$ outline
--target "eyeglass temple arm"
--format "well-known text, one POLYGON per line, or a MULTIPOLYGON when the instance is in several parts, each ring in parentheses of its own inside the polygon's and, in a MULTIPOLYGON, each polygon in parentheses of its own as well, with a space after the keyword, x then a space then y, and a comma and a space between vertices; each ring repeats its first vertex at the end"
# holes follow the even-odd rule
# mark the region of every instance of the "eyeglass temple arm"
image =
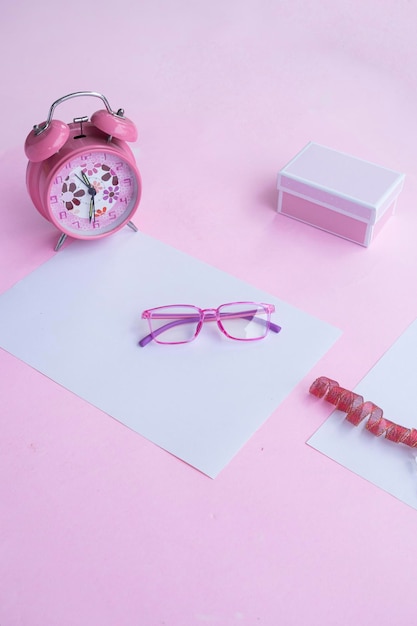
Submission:
MULTIPOLYGON (((142 338, 138 343, 141 347, 145 347, 149 343, 156 337, 162 333, 170 329, 182 324, 191 323, 195 323, 200 321, 200 317, 193 317, 187 316, 182 319, 177 319, 162 326, 151 333, 142 338)), ((255 319, 256 322, 261 323, 265 325, 269 324, 269 329, 273 332, 278 333, 281 331, 281 327, 273 322, 262 319, 255 316, 249 316, 239 316, 248 320, 255 319)), ((226 314, 225 317, 227 316, 230 317, 230 314, 226 314)))
POLYGON ((138 343, 141 347, 145 346, 162 333, 170 329, 182 324, 191 323, 195 323, 200 321, 200 316, 192 318, 188 316, 187 318, 181 319, 177 319, 164 325, 153 331, 140 340, 138 343))

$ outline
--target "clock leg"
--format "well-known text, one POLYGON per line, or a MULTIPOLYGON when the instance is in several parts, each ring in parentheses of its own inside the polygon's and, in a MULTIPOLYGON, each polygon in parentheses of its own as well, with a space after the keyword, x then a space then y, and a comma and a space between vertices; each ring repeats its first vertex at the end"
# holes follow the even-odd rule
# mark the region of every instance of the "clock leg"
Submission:
POLYGON ((127 221, 127 226, 129 226, 133 231, 138 232, 138 229, 133 222, 129 221, 128 223, 127 221))
POLYGON ((62 233, 59 238, 54 250, 57 251, 60 249, 67 237, 67 234, 63 233, 62 233))

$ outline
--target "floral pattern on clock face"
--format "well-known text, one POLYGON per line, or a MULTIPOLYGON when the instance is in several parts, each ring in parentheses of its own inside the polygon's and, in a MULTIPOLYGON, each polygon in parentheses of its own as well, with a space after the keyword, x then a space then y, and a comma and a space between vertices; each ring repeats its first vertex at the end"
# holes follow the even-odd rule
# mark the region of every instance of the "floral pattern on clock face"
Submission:
POLYGON ((65 163, 56 174, 49 191, 51 211, 56 221, 65 231, 81 234, 85 236, 92 236, 108 232, 114 229, 127 219, 136 204, 138 195, 138 185, 135 173, 127 162, 120 155, 102 151, 95 151, 90 153, 75 157, 65 163))

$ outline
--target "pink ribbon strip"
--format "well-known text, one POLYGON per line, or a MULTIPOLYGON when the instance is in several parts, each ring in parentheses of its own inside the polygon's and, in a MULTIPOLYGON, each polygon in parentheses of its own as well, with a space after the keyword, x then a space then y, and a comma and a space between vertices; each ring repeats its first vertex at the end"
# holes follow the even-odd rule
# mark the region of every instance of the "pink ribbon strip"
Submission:
POLYGON ((383 410, 370 401, 364 402, 363 397, 353 392, 340 387, 337 382, 326 377, 320 377, 313 382, 309 390, 311 394, 319 398, 323 398, 332 404, 340 411, 347 413, 346 418, 353 425, 358 426, 362 420, 367 419, 366 427, 368 431, 377 436, 385 435, 385 438, 396 443, 402 443, 411 447, 417 447, 417 430, 403 427, 383 417, 383 410))

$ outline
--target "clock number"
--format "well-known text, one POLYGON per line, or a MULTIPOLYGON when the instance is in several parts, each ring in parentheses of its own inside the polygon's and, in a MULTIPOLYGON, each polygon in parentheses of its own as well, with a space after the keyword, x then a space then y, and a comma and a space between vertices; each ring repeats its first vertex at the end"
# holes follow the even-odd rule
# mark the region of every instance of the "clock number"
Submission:
POLYGON ((108 213, 108 217, 112 220, 116 219, 117 215, 116 217, 116 212, 113 210, 108 213))
POLYGON ((98 221, 94 221, 93 224, 93 228, 95 229, 100 228, 100 223, 98 221))
POLYGON ((63 211, 62 210, 59 214, 59 218, 60 220, 64 220, 67 219, 67 213, 63 211))
POLYGON ((72 225, 77 227, 79 230, 80 226, 80 225, 79 221, 74 221, 76 222, 72 222, 72 225))
POLYGON ((63 181, 62 176, 57 176, 55 179, 54 184, 62 184, 63 181))
POLYGON ((51 196, 50 197, 50 203, 55 203, 59 200, 57 200, 57 196, 55 195, 51 196))
POLYGON ((132 182, 130 178, 125 178, 127 179, 123 179, 123 182, 125 186, 131 186, 132 182))

